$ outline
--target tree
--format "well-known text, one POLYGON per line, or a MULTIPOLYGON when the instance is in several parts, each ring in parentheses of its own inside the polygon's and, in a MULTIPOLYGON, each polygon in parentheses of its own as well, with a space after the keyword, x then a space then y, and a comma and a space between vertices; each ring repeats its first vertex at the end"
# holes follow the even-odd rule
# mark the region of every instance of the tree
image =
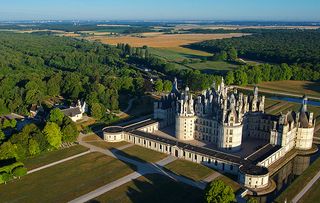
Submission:
POLYGON ((8 173, 4 172, 0 174, 0 183, 5 183, 5 184, 10 180, 12 179, 12 175, 8 173))
POLYGON ((163 90, 163 83, 161 79, 157 79, 159 80, 156 80, 155 85, 155 90, 158 92, 162 92, 163 90))
POLYGON ((54 122, 58 124, 59 125, 61 125, 64 117, 65 116, 63 112, 59 109, 57 108, 55 108, 51 110, 50 113, 49 120, 50 122, 54 122))
POLYGON ((228 50, 228 58, 230 61, 234 61, 238 58, 238 54, 236 49, 233 47, 232 48, 228 50))
POLYGON ((6 137, 3 131, 1 129, 0 131, 0 144, 4 141, 6 137))
POLYGON ((60 130, 60 128, 57 124, 52 122, 48 122, 45 127, 43 131, 46 137, 49 144, 53 147, 57 149, 58 148, 59 148, 62 142, 62 134, 60 130))
POLYGON ((60 94, 60 87, 61 89, 60 85, 62 81, 62 77, 61 74, 55 74, 57 75, 54 75, 48 80, 47 85, 47 91, 49 95, 54 96, 59 96, 60 94))
POLYGON ((234 83, 234 78, 235 80, 233 71, 228 71, 227 75, 225 80, 227 85, 230 85, 234 83))
POLYGON ((30 139, 29 144, 29 154, 32 156, 39 154, 41 151, 39 145, 37 141, 33 139, 30 139))
POLYGON ((247 203, 258 203, 258 200, 253 197, 250 197, 247 201, 247 203))
POLYGON ((14 168, 12 172, 12 173, 15 177, 19 177, 19 179, 22 175, 23 176, 27 174, 27 168, 23 167, 16 167, 18 168, 14 168))
POLYGON ((73 124, 72 120, 70 123, 65 125, 62 129, 62 136, 63 134, 62 141, 65 142, 74 142, 76 139, 78 135, 77 127, 76 126, 74 122, 73 124))
POLYGON ((92 104, 91 109, 91 114, 94 118, 99 119, 100 119, 104 116, 103 107, 102 109, 101 104, 97 103, 93 103, 95 104, 92 104))
POLYGON ((167 92, 170 92, 172 89, 172 82, 168 80, 165 80, 163 84, 163 90, 167 92))
POLYGON ((231 187, 224 184, 225 183, 221 180, 216 180, 208 184, 208 185, 205 190, 205 202, 212 203, 221 203, 221 202, 225 203, 234 202, 235 200, 235 196, 233 191, 231 187))

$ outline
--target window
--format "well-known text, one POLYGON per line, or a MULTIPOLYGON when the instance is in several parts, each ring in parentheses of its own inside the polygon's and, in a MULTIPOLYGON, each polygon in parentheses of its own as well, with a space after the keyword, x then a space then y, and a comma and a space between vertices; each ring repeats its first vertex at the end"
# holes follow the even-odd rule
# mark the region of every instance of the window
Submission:
POLYGON ((160 150, 162 150, 162 145, 160 143, 160 150))
POLYGON ((232 143, 232 137, 229 137, 229 143, 232 143))
POLYGON ((231 128, 229 132, 231 136, 232 134, 233 136, 233 130, 231 128))
POLYGON ((208 160, 208 164, 210 164, 211 163, 211 159, 209 158, 208 160))

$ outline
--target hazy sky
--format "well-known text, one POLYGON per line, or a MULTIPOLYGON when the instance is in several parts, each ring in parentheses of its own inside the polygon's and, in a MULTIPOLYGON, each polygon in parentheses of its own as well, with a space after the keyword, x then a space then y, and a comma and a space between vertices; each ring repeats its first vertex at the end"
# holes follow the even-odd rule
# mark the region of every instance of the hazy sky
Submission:
POLYGON ((101 20, 273 20, 296 21, 320 21, 320 0, 0 0, 0 20, 39 20, 43 19, 66 20, 84 20, 88 19, 101 20))

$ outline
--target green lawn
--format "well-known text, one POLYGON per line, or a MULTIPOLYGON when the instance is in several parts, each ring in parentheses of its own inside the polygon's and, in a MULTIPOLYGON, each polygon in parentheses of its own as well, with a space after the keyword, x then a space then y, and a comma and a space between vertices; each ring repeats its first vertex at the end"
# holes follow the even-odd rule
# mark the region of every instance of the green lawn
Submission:
POLYGON ((177 160, 175 161, 170 163, 165 166, 165 168, 171 171, 176 174, 183 176, 184 176, 193 180, 198 181, 202 180, 212 174, 217 172, 203 165, 199 164, 198 164, 184 160, 177 160))
POLYGON ((141 177, 108 192, 98 197, 90 202, 111 203, 137 203, 135 202, 144 203, 175 203, 182 202, 186 203, 203 202, 203 192, 201 190, 185 184, 177 182, 165 176, 157 174, 150 174, 143 177, 141 177))
POLYGON ((237 65, 223 61, 208 61, 204 62, 197 63, 191 64, 189 64, 187 65, 195 69, 203 71, 209 70, 224 71, 232 70, 237 68, 239 66, 237 65))
POLYGON ((163 153, 158 152, 151 150, 135 145, 133 146, 120 151, 115 152, 120 155, 125 156, 138 161, 145 162, 156 162, 160 160, 165 158, 167 155, 163 153))
POLYGON ((302 203, 312 203, 319 202, 320 198, 320 180, 319 180, 310 188, 312 189, 309 189, 307 193, 305 193, 303 197, 297 202, 302 203))
POLYGON ((43 153, 35 157, 27 159, 28 160, 23 161, 23 162, 28 169, 29 170, 37 168, 53 162, 58 161, 65 158, 84 152, 88 150, 87 148, 80 145, 76 145, 71 147, 54 151, 48 152, 43 153))
POLYGON ((95 142, 90 142, 90 144, 91 144, 98 147, 105 149, 111 149, 116 148, 129 144, 128 142, 115 142, 115 143, 103 141, 97 141, 95 142))
POLYGON ((236 192, 241 188, 240 184, 229 177, 225 176, 226 175, 222 175, 218 177, 214 180, 222 180, 224 183, 232 188, 234 192, 236 192))
MULTIPOLYGON (((302 175, 301 175, 291 183, 291 185, 276 198, 275 202, 280 203, 284 202, 286 198, 287 200, 287 202, 292 202, 291 201, 302 189, 316 174, 320 169, 320 158, 318 158, 315 162, 310 165, 303 173, 302 175)), ((318 192, 317 190, 316 193, 318 192)))
POLYGON ((205 56, 209 56, 212 54, 205 52, 196 50, 180 47, 170 47, 168 48, 150 48, 150 53, 152 53, 152 54, 170 61, 181 61, 185 59, 199 59, 205 56))
POLYGON ((118 179, 135 171, 127 164, 113 158, 104 155, 100 153, 91 153, 89 154, 48 168, 25 176, 18 180, 12 181, 5 185, 5 184, 0 185, 1 197, 1 202, 66 202, 85 194, 95 189, 118 179))

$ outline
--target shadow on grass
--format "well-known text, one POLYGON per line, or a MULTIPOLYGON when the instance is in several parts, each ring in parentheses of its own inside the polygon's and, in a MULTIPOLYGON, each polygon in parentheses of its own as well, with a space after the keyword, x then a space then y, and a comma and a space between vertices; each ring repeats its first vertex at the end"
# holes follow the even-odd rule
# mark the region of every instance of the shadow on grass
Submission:
POLYGON ((107 199, 99 198, 90 201, 91 203, 104 202, 122 202, 145 203, 151 203, 149 202, 158 203, 164 203, 162 202, 171 203, 184 202, 188 203, 195 202, 203 202, 203 191, 197 188, 180 183, 173 180, 163 175, 157 174, 148 174, 141 178, 132 180, 132 183, 126 187, 125 191, 120 191, 116 189, 112 195, 113 200, 108 197, 107 199))

